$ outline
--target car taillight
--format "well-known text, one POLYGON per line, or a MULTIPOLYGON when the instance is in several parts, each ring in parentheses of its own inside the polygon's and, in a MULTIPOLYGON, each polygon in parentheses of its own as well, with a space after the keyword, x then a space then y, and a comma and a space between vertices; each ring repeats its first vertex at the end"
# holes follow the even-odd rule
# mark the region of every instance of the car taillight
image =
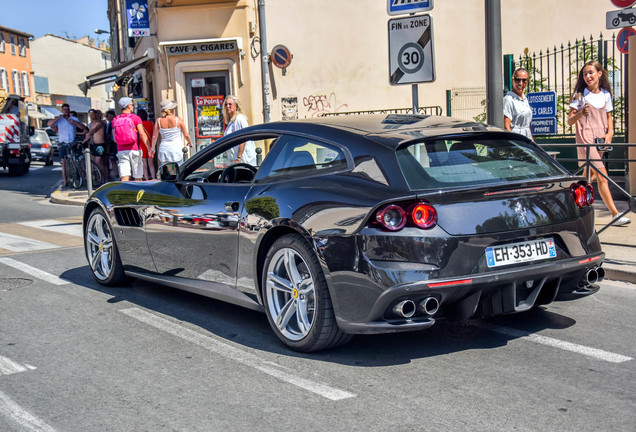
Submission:
POLYGON ((401 205, 391 204, 383 207, 376 213, 376 220, 382 227, 391 231, 397 231, 401 229, 408 223, 412 223, 412 225, 420 228, 427 229, 433 227, 437 221, 437 213, 434 207, 427 203, 423 202, 419 202, 413 205, 408 205, 406 211, 401 205))
POLYGON ((400 206, 394 205, 389 205, 382 208, 376 215, 376 220, 385 228, 392 231, 397 231, 404 227, 406 220, 406 213, 400 206))
POLYGON ((573 198, 577 206, 581 208, 592 205, 594 201, 594 196, 593 187, 585 182, 581 182, 577 183, 573 183, 570 187, 570 190, 573 198))
POLYGON ((51 146, 47 143, 43 143, 41 147, 42 148, 48 148, 51 146))
POLYGON ((437 213, 433 206, 429 204, 425 203, 419 203, 411 210, 411 217, 414 224, 419 227, 425 229, 432 227, 436 223, 437 219, 437 213))

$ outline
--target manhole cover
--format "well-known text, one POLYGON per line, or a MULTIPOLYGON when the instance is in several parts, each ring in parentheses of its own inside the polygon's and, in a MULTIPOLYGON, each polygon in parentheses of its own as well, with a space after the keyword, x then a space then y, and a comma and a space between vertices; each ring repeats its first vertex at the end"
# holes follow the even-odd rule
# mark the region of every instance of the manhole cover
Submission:
POLYGON ((18 278, 0 278, 0 290, 6 290, 15 288, 19 288, 30 284, 34 281, 30 279, 18 278))

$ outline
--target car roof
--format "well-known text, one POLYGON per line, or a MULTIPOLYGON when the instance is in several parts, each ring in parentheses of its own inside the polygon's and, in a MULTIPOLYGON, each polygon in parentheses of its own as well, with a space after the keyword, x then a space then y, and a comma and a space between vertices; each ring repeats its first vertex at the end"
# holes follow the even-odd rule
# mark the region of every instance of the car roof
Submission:
POLYGON ((475 122, 450 117, 400 114, 350 114, 348 115, 327 116, 305 119, 267 123, 259 127, 265 129, 303 132, 321 135, 325 133, 330 129, 334 132, 341 131, 361 136, 391 147, 395 147, 406 141, 426 139, 442 136, 455 135, 467 135, 488 132, 510 133, 500 128, 475 122))

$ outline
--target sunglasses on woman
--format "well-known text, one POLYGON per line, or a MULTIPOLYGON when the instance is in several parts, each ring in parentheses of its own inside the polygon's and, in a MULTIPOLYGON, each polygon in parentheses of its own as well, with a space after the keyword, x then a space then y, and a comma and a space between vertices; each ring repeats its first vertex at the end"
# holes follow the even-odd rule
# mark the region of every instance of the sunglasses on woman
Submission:
POLYGON ((514 82, 520 83, 518 82, 527 83, 528 81, 528 79, 526 78, 515 78, 517 77, 513 78, 514 82))

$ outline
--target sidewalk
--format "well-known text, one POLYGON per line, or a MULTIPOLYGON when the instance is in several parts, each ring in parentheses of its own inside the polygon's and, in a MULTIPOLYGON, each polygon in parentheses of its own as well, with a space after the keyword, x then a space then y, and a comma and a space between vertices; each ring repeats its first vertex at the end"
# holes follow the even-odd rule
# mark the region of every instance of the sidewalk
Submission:
MULTIPOLYGON (((626 216, 633 220, 629 225, 617 227, 611 226, 600 234, 602 248, 606 255, 603 267, 606 272, 606 279, 628 282, 636 284, 636 214, 630 212, 626 216)), ((57 190, 51 195, 50 202, 62 204, 83 206, 88 196, 86 187, 77 190, 71 189, 57 190)), ((594 205, 595 211, 595 224, 597 230, 601 230, 611 219, 611 214, 599 199, 594 205)), ((621 212, 627 209, 629 205, 628 201, 615 200, 617 207, 621 212)))

